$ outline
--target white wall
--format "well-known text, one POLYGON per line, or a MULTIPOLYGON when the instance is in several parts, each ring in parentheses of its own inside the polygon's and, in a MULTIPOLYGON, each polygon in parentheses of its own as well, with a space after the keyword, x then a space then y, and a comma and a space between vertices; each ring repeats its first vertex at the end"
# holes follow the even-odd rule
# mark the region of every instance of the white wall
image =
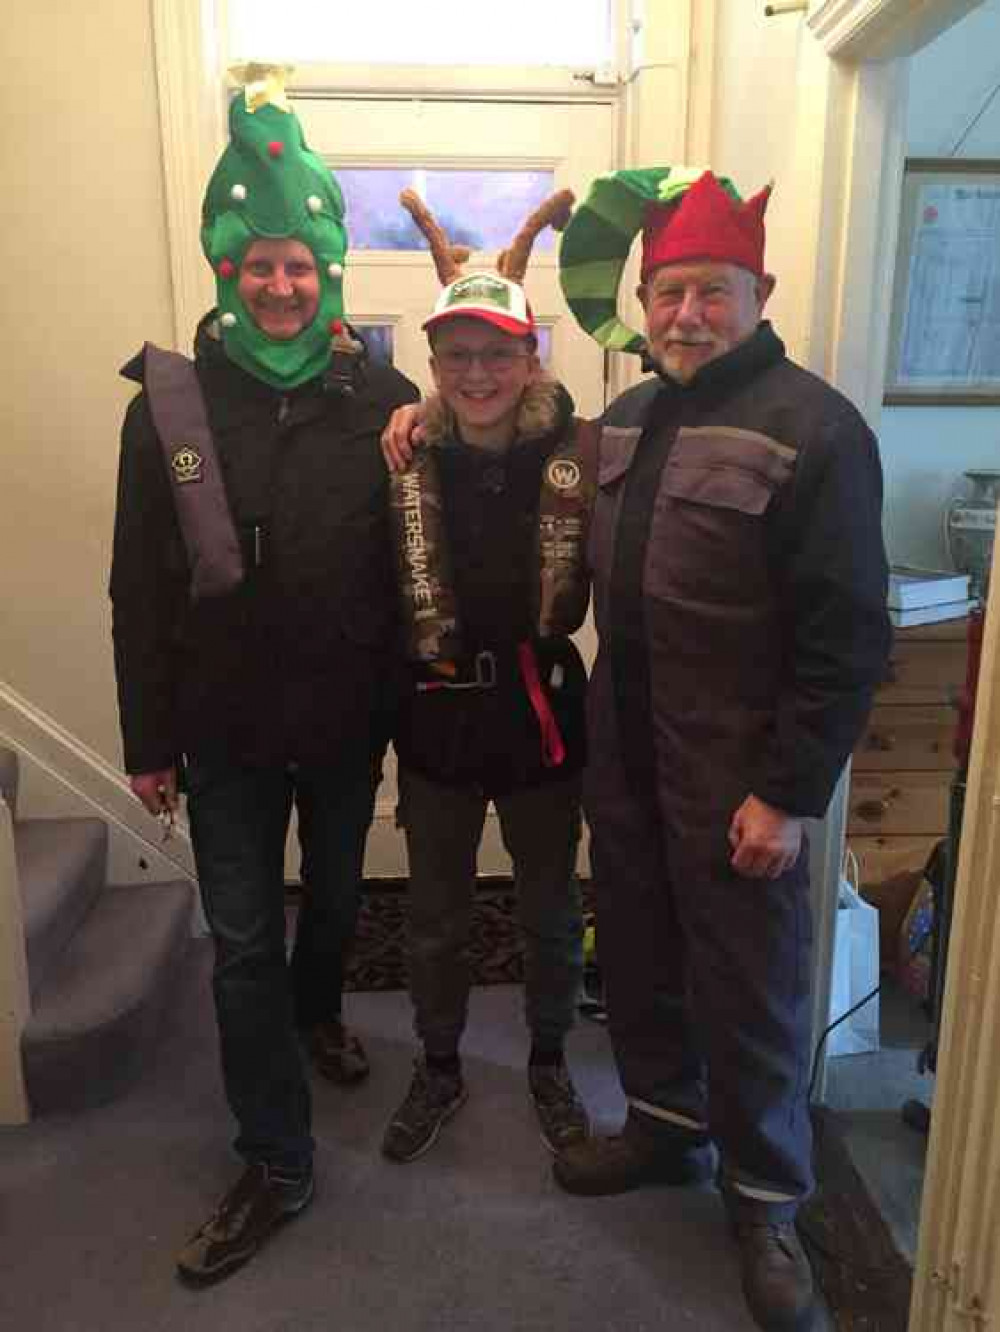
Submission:
POLYGON ((768 265, 778 276, 777 287, 767 312, 788 343, 790 354, 801 359, 805 351, 794 334, 798 326, 794 285, 781 277, 791 271, 795 244, 793 163, 795 147, 796 72, 801 42, 816 43, 799 15, 765 17, 764 5, 742 0, 719 0, 717 9, 715 74, 712 109, 711 164, 716 173, 730 176, 744 197, 754 193, 771 181, 776 184, 767 213, 768 265))
POLYGON ((962 472, 972 467, 1000 469, 1000 407, 925 408, 897 407, 884 409, 879 435, 885 476, 885 534, 892 560, 932 568, 949 568, 942 527, 943 508, 956 489, 963 485, 962 472))
MULTIPOLYGON (((894 407, 884 408, 879 430, 886 484, 886 535, 892 559, 934 567, 948 567, 941 529, 942 507, 967 468, 984 467, 1000 468, 1000 407, 894 407)), ((1000 0, 988 0, 912 58, 906 148, 909 156, 949 157, 1000 80, 1000 0)), ((1000 96, 999 92, 961 145, 958 156, 1000 159, 1000 96)))
POLYGON ((0 533, 0 680, 12 687, 114 763, 118 762, 118 738, 106 595, 120 419, 131 393, 116 371, 144 340, 170 341, 171 307, 151 30, 147 5, 131 0, 90 0, 86 5, 13 5, 4 10, 5 59, 0 89, 0 176, 3 180, 4 212, 0 238, 0 362, 3 366, 0 533))

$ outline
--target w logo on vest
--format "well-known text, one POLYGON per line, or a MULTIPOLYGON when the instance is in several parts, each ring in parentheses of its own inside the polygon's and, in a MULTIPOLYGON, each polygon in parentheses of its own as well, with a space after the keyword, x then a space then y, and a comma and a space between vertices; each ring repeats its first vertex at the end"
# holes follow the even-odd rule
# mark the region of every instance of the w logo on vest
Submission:
POLYGON ((579 485, 581 478, 581 470, 577 463, 569 459, 562 458, 550 461, 545 474, 547 483, 558 491, 567 491, 579 485))

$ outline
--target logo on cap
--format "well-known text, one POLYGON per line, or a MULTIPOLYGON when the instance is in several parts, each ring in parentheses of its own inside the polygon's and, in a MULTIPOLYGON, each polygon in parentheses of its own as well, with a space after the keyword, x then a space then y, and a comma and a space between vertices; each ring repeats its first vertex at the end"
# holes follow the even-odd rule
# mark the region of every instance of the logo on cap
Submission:
POLYGON ((447 291, 446 300, 446 307, 462 304, 483 302, 507 310, 511 308, 510 290, 507 283, 484 274, 475 274, 465 279, 461 279, 453 283, 447 291))

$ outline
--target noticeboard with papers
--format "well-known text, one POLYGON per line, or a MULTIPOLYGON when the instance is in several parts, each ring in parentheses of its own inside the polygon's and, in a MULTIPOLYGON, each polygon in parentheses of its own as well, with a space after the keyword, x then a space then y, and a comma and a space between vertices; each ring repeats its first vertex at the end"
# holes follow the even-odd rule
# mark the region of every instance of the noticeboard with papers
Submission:
POLYGON ((963 405, 1000 403, 1000 160, 962 159, 910 159, 906 162, 892 307, 886 404, 963 405))

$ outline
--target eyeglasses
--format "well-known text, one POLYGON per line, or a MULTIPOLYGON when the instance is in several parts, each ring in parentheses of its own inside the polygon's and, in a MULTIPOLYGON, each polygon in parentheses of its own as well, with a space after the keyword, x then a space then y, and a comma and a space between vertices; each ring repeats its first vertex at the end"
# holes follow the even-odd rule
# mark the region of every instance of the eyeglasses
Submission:
POLYGON ((441 368, 448 373, 456 375, 468 372, 476 361, 486 372, 503 373, 511 371, 517 361, 529 359, 531 354, 506 347, 494 347, 479 351, 474 351, 463 348, 448 349, 434 354, 435 358, 441 368))

